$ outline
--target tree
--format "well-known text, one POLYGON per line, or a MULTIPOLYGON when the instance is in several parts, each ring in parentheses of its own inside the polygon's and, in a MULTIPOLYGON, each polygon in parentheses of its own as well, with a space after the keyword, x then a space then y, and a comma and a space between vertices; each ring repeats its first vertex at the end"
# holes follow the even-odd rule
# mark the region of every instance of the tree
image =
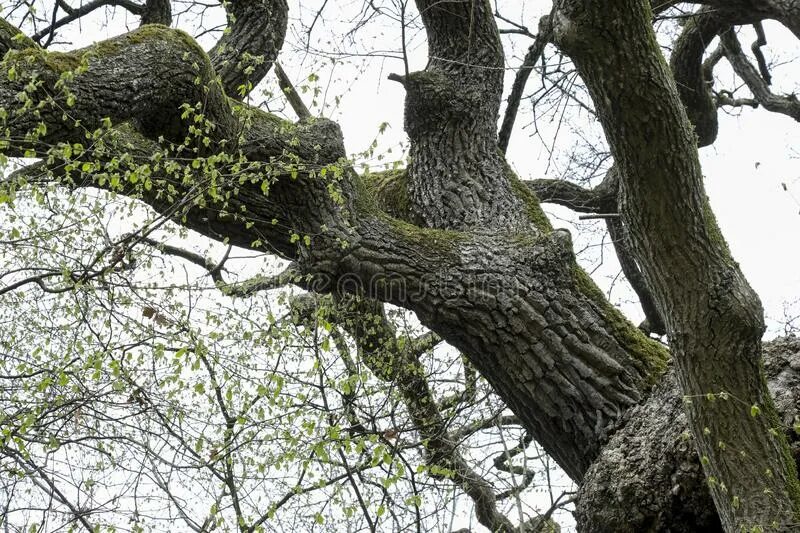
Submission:
MULTIPOLYGON (((423 376, 418 357, 440 338, 459 350, 514 414, 521 425, 581 488, 576 511, 580 531, 791 530, 800 520, 800 488, 789 442, 797 439, 792 423, 796 395, 790 361, 799 348, 792 338, 762 349, 763 310, 729 251, 704 194, 698 148, 715 140, 717 106, 757 104, 799 119, 797 98, 772 94, 765 62, 756 69, 742 51, 734 28, 754 24, 762 38, 761 20, 774 18, 800 37, 800 14, 794 4, 777 0, 702 3, 687 16, 667 63, 653 29, 654 19, 687 7, 673 2, 559 0, 539 23, 539 31, 513 87, 499 136, 497 127, 503 89, 504 53, 491 4, 487 0, 416 1, 427 38, 429 61, 425 71, 390 75, 405 89, 405 128, 410 144, 407 168, 360 174, 346 156, 341 132, 333 121, 311 117, 289 84, 283 84, 301 120, 290 124, 242 100, 274 65, 285 37, 288 8, 282 0, 230 1, 228 30, 207 54, 187 33, 152 24, 70 54, 46 51, 6 21, 0 30, 4 76, 0 88, 5 156, 40 159, 5 179, 2 200, 11 206, 28 187, 44 184, 72 190, 99 189, 139 200, 154 212, 200 234, 242 248, 262 250, 293 261, 281 276, 232 286, 221 280, 222 267, 184 250, 169 251, 207 269, 226 295, 247 294, 288 281, 328 299, 319 311, 296 310, 296 321, 315 315, 356 341, 360 360, 378 379, 395 384, 424 447, 429 467, 441 469, 474 500, 479 521, 494 532, 516 528, 497 508, 495 491, 464 459, 423 376), (570 58, 587 90, 615 161, 601 185, 590 190, 560 182, 521 182, 503 159, 524 85, 548 43, 570 58), (538 202, 560 202, 575 209, 605 214, 627 276, 639 293, 648 320, 641 330, 612 307, 575 260, 569 232, 553 229, 538 202), (752 93, 750 101, 712 90, 713 69, 725 57, 752 93), (433 334, 408 339, 385 317, 383 302, 410 309, 433 334), (668 349, 647 333, 667 333, 668 349), (719 35, 719 48, 706 55, 706 47, 719 35)), ((127 253, 150 241, 147 232, 131 234, 93 253, 83 266, 43 269, 4 287, 4 293, 34 284, 44 291, 78 291, 132 268, 127 253)), ((240 419, 229 411, 211 364, 204 362, 208 342, 194 335, 189 351, 208 372, 223 419, 222 448, 228 451, 240 419)), ((244 530, 264 523, 243 521, 230 456, 218 473, 244 530)), ((147 22, 170 22, 169 6, 161 1, 127 7, 147 22)), ((22 413, 8 421, 4 446, 10 449, 27 427, 22 413)), ((190 329, 180 320, 149 306, 148 317, 166 327, 190 329)), ((518 528, 547 527, 541 519, 518 528)))

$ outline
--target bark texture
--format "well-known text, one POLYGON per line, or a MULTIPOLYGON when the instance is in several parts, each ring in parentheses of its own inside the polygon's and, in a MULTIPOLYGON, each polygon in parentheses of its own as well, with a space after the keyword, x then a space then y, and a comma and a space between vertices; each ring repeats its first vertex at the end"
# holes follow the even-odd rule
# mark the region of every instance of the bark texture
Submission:
POLYGON ((623 220, 629 230, 633 251, 667 326, 678 382, 687 401, 690 424, 725 530, 774 527, 787 530, 797 522, 800 495, 795 467, 777 419, 761 370, 761 337, 764 328, 761 304, 732 259, 711 212, 704 194, 695 138, 668 67, 659 50, 651 26, 652 12, 640 1, 603 2, 561 1, 554 27, 557 42, 572 56, 591 94, 620 172, 619 202, 623 220), (708 401, 712 396, 723 401, 708 401))
MULTIPOLYGON (((575 262, 569 232, 552 229, 531 189, 558 194, 567 186, 527 187, 508 169, 498 147, 497 126, 505 62, 488 0, 417 1, 430 46, 426 70, 392 78, 406 87, 406 129, 412 145, 408 171, 361 177, 348 165, 340 128, 329 120, 308 118, 294 124, 237 102, 273 65, 286 31, 287 8, 284 0, 237 0, 229 3, 229 31, 208 55, 187 34, 155 24, 71 54, 47 53, 0 21, 1 76, 0 105, 10 116, 5 154, 52 156, 51 147, 84 141, 87 130, 103 130, 102 139, 81 156, 97 165, 88 172, 53 161, 50 170, 64 185, 105 187, 134 197, 204 235, 290 258, 309 289, 338 295, 357 314, 375 302, 346 300, 355 294, 415 310, 421 321, 468 357, 534 437, 575 481, 585 481, 579 516, 585 531, 688 531, 717 524, 693 450, 699 449, 722 525, 728 531, 759 526, 787 529, 797 518, 798 489, 794 463, 762 375, 760 336, 764 328, 761 307, 726 248, 704 196, 696 145, 712 141, 717 127, 701 65, 706 40, 729 25, 711 17, 686 30, 670 69, 656 43, 647 1, 558 1, 543 33, 571 56, 588 87, 615 158, 613 186, 574 200, 587 208, 618 206, 636 267, 669 334, 675 369, 661 382, 670 354, 622 317, 575 262), (202 166, 177 173, 158 158, 185 158, 187 153, 202 166), (147 165, 150 188, 129 178, 147 165), (197 135, 191 110, 202 110, 203 133, 197 135), (403 205, 384 209, 386 196, 404 199, 403 205), (674 437, 684 419, 692 438, 674 437), (685 76, 687 91, 679 93, 673 77, 685 76)), ((475 482, 472 497, 487 503, 481 520, 492 528, 509 529, 502 516, 494 516, 491 489, 475 482)), ((774 0, 755 7, 743 0, 728 6, 791 19, 794 7, 774 0)), ((413 373, 384 376, 404 383, 407 401, 430 394, 413 373)), ((451 442, 431 428, 433 444, 458 468, 463 467, 451 442)), ((419 427, 437 427, 436 413, 420 405, 410 410, 419 427)), ((776 392, 783 415, 795 417, 797 402, 776 392)), ((780 371, 772 381, 794 383, 796 375, 780 371)), ((470 473, 462 469, 464 485, 471 485, 470 473)))
MULTIPOLYGON (((580 479, 599 451, 600 440, 614 426, 618 417, 644 397, 665 365, 667 350, 648 340, 610 305, 575 263, 568 232, 551 230, 534 197, 502 165, 497 150, 484 178, 491 198, 521 206, 504 214, 509 225, 470 232, 420 228, 385 215, 376 205, 372 191, 347 167, 341 168, 344 152, 337 125, 321 119, 290 124, 255 109, 247 110, 248 127, 241 130, 231 102, 214 78, 214 70, 205 54, 184 33, 159 26, 146 26, 123 37, 63 57, 65 64, 52 61, 55 56, 33 48, 7 55, 5 65, 18 69, 20 76, 0 86, 0 104, 11 104, 33 74, 45 81, 30 97, 47 101, 62 70, 85 60, 89 67, 71 82, 75 116, 85 116, 83 127, 101 127, 103 117, 129 125, 107 136, 114 149, 131 153, 134 162, 150 161, 160 135, 174 142, 185 139, 187 124, 180 107, 183 102, 203 101, 212 127, 208 146, 197 147, 200 153, 216 154, 227 149, 231 138, 248 160, 271 163, 260 180, 229 183, 161 176, 151 190, 130 186, 126 189, 161 212, 176 215, 163 188, 171 188, 175 198, 196 198, 178 211, 181 222, 202 233, 247 248, 260 241, 266 249, 296 260, 299 270, 313 278, 312 286, 323 293, 337 289, 362 294, 414 310, 423 322, 468 356, 540 442, 574 479, 580 479), (340 168, 340 179, 320 179, 307 170, 327 165, 340 168), (309 235, 309 246, 291 236, 309 235)), ((43 119, 52 125, 40 139, 49 145, 83 138, 83 129, 62 121, 60 111, 35 117, 22 114, 13 126, 22 138, 43 119)), ((443 138, 440 149, 456 152, 457 137, 443 138)), ((441 224, 458 213, 442 208, 437 216, 441 224)), ((443 197, 421 185, 433 202, 441 202, 443 197)), ((500 87, 489 111, 495 121, 500 87)), ((483 128, 487 148, 497 137, 483 128)), ((12 146, 19 153, 40 144, 12 146)), ((435 146, 423 143, 415 148, 418 154, 435 146)), ((441 179, 437 167, 425 179, 441 179)))
MULTIPOLYGON (((576 516, 582 532, 638 532, 642 531, 705 532, 723 531, 713 504, 697 453, 674 372, 672 367, 648 400, 626 414, 624 427, 613 436, 587 474, 578 501, 576 516)), ((800 452, 800 436, 795 429, 800 417, 800 338, 788 337, 765 344, 763 353, 767 381, 795 460, 800 452)))

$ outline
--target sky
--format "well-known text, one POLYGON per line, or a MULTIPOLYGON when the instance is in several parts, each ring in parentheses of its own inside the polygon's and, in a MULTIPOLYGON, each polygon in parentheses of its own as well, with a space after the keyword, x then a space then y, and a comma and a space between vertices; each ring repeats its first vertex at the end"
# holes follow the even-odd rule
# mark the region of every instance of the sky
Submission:
MULTIPOLYGON (((720 134, 714 145, 700 150, 707 191, 719 224, 733 254, 764 304, 767 328, 766 339, 787 331, 786 322, 800 315, 800 251, 797 244, 800 225, 800 131, 793 119, 761 110, 742 109, 732 114, 720 113, 720 134)), ((378 24, 360 30, 355 39, 369 57, 330 54, 357 46, 347 41, 347 25, 353 22, 343 11, 357 12, 359 2, 345 2, 342 12, 325 15, 323 23, 339 29, 336 35, 314 34, 310 51, 302 47, 303 34, 296 26, 280 61, 307 99, 318 89, 316 111, 336 120, 342 125, 348 150, 354 155, 366 150, 377 137, 378 147, 368 163, 377 170, 385 163, 402 158, 405 137, 402 126, 404 92, 401 86, 386 79, 390 72, 402 72, 403 65, 400 59, 375 57, 374 50, 398 49, 396 27, 378 24), (325 50, 327 58, 313 52, 314 47, 325 50), (319 81, 308 82, 310 73, 318 74, 319 81), (384 122, 389 126, 382 135, 377 134, 384 122), (311 89, 303 93, 305 84, 311 89)), ((590 139, 602 150, 602 137, 596 123, 570 108, 570 122, 562 123, 558 114, 538 120, 534 129, 530 113, 519 118, 509 150, 509 160, 522 179, 563 177, 571 152, 583 136, 590 139)), ((600 223, 582 223, 566 209, 546 205, 555 227, 569 227, 580 259, 603 289, 635 321, 642 320, 641 312, 627 287, 619 281, 619 267, 600 223)), ((767 58, 783 64, 773 71, 778 89, 788 92, 797 90, 795 68, 790 63, 799 52, 795 40, 779 28, 769 24, 767 58)), ((107 25, 100 19, 84 24, 79 34, 69 32, 74 48, 121 32, 118 23, 107 25)), ((536 28, 536 19, 549 8, 544 2, 516 3, 500 2, 511 19, 520 15, 529 27, 536 28)), ((425 67, 426 52, 422 36, 413 34, 409 47, 409 62, 413 71, 425 67)), ((508 79, 512 78, 528 43, 519 37, 509 47, 508 79)), ((267 100, 271 109, 282 109, 282 102, 273 97, 255 95, 255 101, 267 100)), ((534 74, 529 83, 529 93, 537 90, 542 83, 534 74)), ((263 88, 274 91, 274 84, 269 80, 263 88)), ((302 16, 308 22, 309 11, 302 16)), ((800 319, 793 324, 800 328, 800 319)))

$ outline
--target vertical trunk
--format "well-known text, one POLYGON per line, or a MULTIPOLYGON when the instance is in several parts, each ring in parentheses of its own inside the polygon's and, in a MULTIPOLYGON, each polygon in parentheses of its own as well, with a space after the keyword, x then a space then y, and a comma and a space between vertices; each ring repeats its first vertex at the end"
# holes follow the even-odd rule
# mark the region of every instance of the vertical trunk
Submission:
POLYGON ((711 213, 703 188, 695 138, 665 60, 655 40, 648 3, 638 0, 603 2, 563 0, 556 15, 555 35, 559 45, 571 55, 590 91, 620 172, 620 206, 624 222, 630 230, 634 252, 668 327, 679 384, 686 400, 690 423, 722 523, 727 531, 773 527, 785 530, 797 521, 800 499, 796 471, 763 378, 760 359, 763 322, 761 306, 729 252, 711 213))
POLYGON ((502 228, 510 232, 531 230, 521 201, 513 192, 497 142, 497 122, 504 75, 504 57, 502 47, 489 3, 483 0, 467 2, 442 2, 430 0, 419 0, 418 7, 427 31, 429 48, 429 62, 425 71, 412 73, 403 80, 406 89, 405 126, 411 142, 409 174, 410 197, 416 214, 430 227, 453 229, 502 228))
POLYGON ((553 231, 537 202, 506 167, 497 143, 497 123, 504 71, 503 50, 488 0, 459 2, 417 1, 428 34, 429 62, 425 71, 392 77, 406 87, 405 125, 411 142, 408 193, 416 217, 431 227, 494 234, 495 246, 460 245, 459 251, 460 270, 429 276, 426 301, 402 303, 416 311, 422 321, 467 355, 537 439, 571 477, 579 481, 599 451, 601 442, 627 409, 641 400, 662 371, 667 351, 648 340, 608 304, 587 275, 575 263, 568 231, 553 231))

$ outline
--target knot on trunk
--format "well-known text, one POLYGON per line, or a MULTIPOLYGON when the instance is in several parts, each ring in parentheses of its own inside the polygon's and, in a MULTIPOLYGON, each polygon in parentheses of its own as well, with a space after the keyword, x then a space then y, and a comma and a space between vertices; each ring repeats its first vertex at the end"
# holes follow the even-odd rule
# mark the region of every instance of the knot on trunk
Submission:
MULTIPOLYGON (((484 84, 471 83, 471 80, 458 78, 442 71, 428 70, 408 74, 403 77, 395 77, 391 79, 400 79, 406 90, 405 113, 405 123, 407 132, 413 138, 427 132, 440 129, 447 123, 460 122, 472 122, 489 117, 488 113, 476 113, 475 109, 483 109, 486 105, 484 84)), ((491 119, 497 119, 492 114, 491 119)))

